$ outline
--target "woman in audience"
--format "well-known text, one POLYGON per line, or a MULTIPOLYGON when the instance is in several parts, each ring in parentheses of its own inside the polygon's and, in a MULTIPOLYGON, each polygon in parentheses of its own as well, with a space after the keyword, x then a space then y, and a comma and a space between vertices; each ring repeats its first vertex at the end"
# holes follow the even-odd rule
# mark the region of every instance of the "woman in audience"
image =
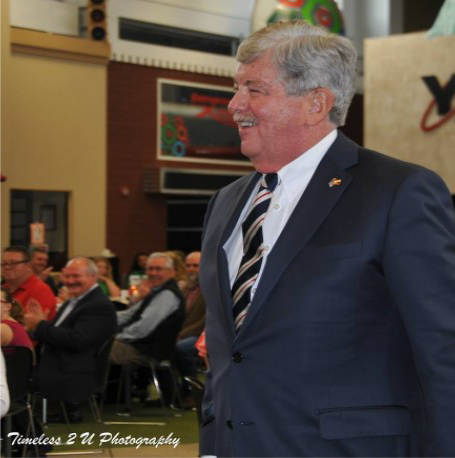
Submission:
POLYGON ((99 271, 99 277, 98 284, 102 290, 107 296, 111 298, 115 298, 120 297, 121 291, 119 287, 115 283, 112 276, 112 268, 110 263, 108 259, 104 257, 96 257, 93 259, 99 271))
POLYGON ((176 251, 168 251, 165 253, 173 259, 175 272, 176 272, 175 279, 181 291, 185 292, 187 285, 188 281, 185 264, 185 260, 182 256, 180 251, 176 251))
POLYGON ((2 287, 1 292, 1 346, 24 346, 29 348, 33 348, 31 340, 23 325, 23 310, 20 304, 12 298, 11 294, 7 289, 2 287))
POLYGON ((134 257, 133 262, 129 271, 126 278, 125 286, 127 290, 131 285, 131 276, 135 277, 139 277, 137 281, 137 285, 146 275, 146 270, 145 272, 148 257, 149 255, 144 252, 138 252, 134 257))

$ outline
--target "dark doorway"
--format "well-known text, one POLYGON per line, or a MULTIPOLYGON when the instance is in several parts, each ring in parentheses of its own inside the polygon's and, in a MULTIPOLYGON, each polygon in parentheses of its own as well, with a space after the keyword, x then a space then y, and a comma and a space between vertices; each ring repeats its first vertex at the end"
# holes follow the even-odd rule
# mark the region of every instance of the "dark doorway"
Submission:
POLYGON ((54 270, 60 270, 64 265, 67 259, 68 253, 68 192, 45 191, 11 190, 10 245, 30 246, 30 224, 39 222, 44 224, 45 228, 45 239, 44 243, 49 253, 49 262, 54 268, 54 270))

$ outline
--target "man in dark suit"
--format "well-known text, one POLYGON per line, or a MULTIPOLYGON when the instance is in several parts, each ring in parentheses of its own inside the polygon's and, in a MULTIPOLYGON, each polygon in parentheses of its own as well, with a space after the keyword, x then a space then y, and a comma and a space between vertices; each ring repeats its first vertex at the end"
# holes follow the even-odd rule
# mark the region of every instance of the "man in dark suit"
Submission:
POLYGON ((63 282, 70 293, 70 299, 61 306, 53 320, 47 321, 38 303, 29 303, 28 312, 25 316, 25 323, 35 340, 41 344, 40 355, 35 377, 40 393, 47 399, 67 402, 70 420, 78 422, 81 418, 77 405, 88 398, 95 386, 96 355, 101 346, 107 339, 115 334, 117 328, 115 308, 97 284, 98 275, 96 265, 87 258, 78 257, 69 261, 63 271, 63 282))
POLYGON ((336 131, 343 124, 355 87, 355 51, 348 39, 327 33, 300 20, 271 25, 248 38, 239 46, 234 96, 228 107, 239 129, 243 153, 250 158, 256 171, 217 192, 209 206, 204 227, 200 281, 206 302, 206 334, 210 368, 206 381, 200 451, 202 455, 233 456, 455 456, 455 215, 450 195, 442 180, 431 171, 360 147, 336 131))

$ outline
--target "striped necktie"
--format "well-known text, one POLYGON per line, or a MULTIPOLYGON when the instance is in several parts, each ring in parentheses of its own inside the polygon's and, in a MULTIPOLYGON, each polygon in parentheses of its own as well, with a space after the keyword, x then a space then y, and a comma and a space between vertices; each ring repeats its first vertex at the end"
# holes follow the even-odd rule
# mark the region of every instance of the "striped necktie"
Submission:
POLYGON ((242 224, 243 244, 243 255, 235 281, 232 288, 234 322, 236 330, 238 331, 245 318, 247 312, 251 302, 251 289, 255 282, 259 274, 262 262, 264 246, 263 245, 263 239, 262 226, 272 198, 272 194, 278 182, 278 176, 275 172, 269 174, 263 175, 259 190, 252 204, 250 211, 242 224))

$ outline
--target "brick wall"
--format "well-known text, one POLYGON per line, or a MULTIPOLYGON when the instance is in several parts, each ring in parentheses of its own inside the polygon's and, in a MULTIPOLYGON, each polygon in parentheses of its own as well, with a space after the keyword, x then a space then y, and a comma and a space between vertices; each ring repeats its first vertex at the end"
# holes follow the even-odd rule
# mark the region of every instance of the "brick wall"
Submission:
MULTIPOLYGON (((149 252, 171 248, 178 249, 178 247, 167 247, 166 232, 166 197, 158 194, 145 194, 142 188, 142 175, 144 167, 163 166, 175 166, 177 164, 156 160, 157 126, 157 96, 156 91, 158 78, 180 79, 186 81, 228 86, 232 86, 232 79, 155 68, 130 64, 111 62, 108 69, 108 135, 107 180, 107 245, 120 259, 120 272, 125 275, 129 268, 135 253, 141 251, 149 252), (128 189, 129 195, 123 197, 121 189, 128 189)), ((178 167, 201 168, 200 164, 185 164, 178 167)), ((223 167, 218 165, 214 166, 204 164, 203 169, 223 167)))

